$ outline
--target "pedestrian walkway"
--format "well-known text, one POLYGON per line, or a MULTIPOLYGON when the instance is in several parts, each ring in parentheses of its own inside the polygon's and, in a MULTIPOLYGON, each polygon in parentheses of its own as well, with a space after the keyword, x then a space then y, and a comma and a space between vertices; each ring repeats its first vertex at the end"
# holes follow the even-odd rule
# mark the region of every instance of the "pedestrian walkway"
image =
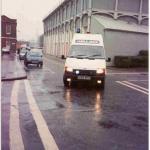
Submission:
POLYGON ((48 59, 54 60, 60 62, 64 64, 65 63, 65 59, 61 59, 60 57, 53 56, 48 54, 44 54, 44 56, 48 59))
POLYGON ((27 77, 27 75, 24 69, 24 68, 21 64, 19 59, 18 59, 16 54, 3 54, 1 58, 1 80, 4 81, 9 81, 22 79, 26 79, 27 77))

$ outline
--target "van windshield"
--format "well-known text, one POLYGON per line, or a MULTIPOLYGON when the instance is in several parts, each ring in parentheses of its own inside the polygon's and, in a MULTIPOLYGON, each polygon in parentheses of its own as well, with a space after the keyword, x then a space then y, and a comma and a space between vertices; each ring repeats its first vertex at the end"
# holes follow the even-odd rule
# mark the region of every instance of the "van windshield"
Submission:
POLYGON ((96 59, 101 58, 105 58, 105 52, 103 47, 102 46, 98 46, 82 45, 72 45, 70 50, 69 53, 68 57, 81 58, 79 57, 84 58, 98 58, 96 59))

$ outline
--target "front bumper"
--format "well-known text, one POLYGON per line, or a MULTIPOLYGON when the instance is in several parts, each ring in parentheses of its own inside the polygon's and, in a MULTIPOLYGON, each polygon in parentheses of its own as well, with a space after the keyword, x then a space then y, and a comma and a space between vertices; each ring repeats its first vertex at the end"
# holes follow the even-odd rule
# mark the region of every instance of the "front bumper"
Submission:
POLYGON ((30 61, 26 61, 26 63, 31 64, 43 64, 43 61, 39 61, 35 60, 34 61, 32 60, 30 61))
POLYGON ((63 77, 64 81, 67 81, 67 79, 71 79, 71 82, 88 82, 97 83, 98 79, 99 80, 103 82, 105 81, 105 74, 97 74, 93 75, 87 74, 78 74, 78 75, 71 72, 64 72, 64 76, 63 77), (83 76, 81 77, 86 77, 82 79, 83 78, 78 78, 80 77, 83 76), (89 78, 86 78, 87 76, 89 78))

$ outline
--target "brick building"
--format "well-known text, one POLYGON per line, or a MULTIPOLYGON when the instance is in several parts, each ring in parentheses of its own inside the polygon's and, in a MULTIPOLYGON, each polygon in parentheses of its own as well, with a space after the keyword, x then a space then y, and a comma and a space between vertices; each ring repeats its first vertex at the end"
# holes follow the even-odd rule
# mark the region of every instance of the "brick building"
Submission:
POLYGON ((4 15, 2 15, 1 18, 1 50, 4 47, 10 48, 11 53, 12 52, 15 52, 16 50, 17 37, 16 33, 17 21, 16 19, 11 19, 4 15))

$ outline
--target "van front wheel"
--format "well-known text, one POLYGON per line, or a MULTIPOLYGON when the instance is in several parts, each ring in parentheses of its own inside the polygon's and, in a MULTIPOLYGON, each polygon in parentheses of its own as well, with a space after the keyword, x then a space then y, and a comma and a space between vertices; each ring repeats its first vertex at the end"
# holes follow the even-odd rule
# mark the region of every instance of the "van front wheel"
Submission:
POLYGON ((102 80, 101 87, 103 90, 105 87, 105 80, 102 80))
POLYGON ((103 82, 101 84, 97 84, 97 86, 95 87, 102 89, 106 88, 105 87, 105 80, 100 80, 103 82))
POLYGON ((68 81, 64 80, 63 79, 64 85, 65 87, 69 87, 70 83, 68 81))

